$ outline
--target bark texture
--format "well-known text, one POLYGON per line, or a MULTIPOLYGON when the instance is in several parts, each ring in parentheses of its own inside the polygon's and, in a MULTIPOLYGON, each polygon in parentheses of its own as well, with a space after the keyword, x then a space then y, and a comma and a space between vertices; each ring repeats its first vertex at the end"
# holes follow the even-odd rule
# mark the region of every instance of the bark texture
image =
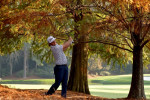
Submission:
POLYGON ((145 99, 146 99, 144 89, 143 73, 143 63, 142 54, 142 50, 139 46, 135 46, 133 52, 133 67, 132 78, 130 91, 128 95, 128 98, 145 99))
POLYGON ((132 37, 134 41, 133 54, 133 65, 132 78, 130 90, 127 98, 133 98, 139 100, 145 100, 146 98, 144 90, 144 86, 143 73, 143 49, 142 51, 143 47, 141 45, 142 43, 141 38, 141 34, 136 33, 136 35, 134 32, 132 37))
MULTIPOLYGON (((74 28, 75 33, 74 36, 77 41, 77 42, 73 47, 72 59, 70 75, 68 85, 68 90, 79 92, 83 93, 90 94, 88 84, 87 74, 88 58, 88 45, 89 44, 83 43, 80 42, 87 41, 88 37, 89 36, 84 35, 84 31, 82 29, 82 33, 79 27, 81 27, 81 24, 79 22, 83 20, 83 18, 82 9, 78 9, 74 12, 71 13, 73 13, 75 25, 74 28)), ((76 3, 77 6, 82 4, 82 0, 77 0, 76 3)))
MULTIPOLYGON (((74 45, 73 48, 72 60, 71 67, 70 75, 68 85, 68 90, 79 92, 86 93, 86 94, 90 94, 88 85, 87 72, 88 56, 88 45, 84 43, 78 43, 74 45)), ((83 41, 87 39, 86 38, 88 37, 84 36, 80 38, 79 41, 83 41)))

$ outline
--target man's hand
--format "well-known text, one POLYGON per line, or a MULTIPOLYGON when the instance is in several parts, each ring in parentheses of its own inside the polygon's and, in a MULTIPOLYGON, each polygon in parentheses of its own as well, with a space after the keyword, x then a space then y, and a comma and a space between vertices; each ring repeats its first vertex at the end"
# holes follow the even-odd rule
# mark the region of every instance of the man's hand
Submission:
POLYGON ((71 44, 74 42, 71 36, 69 37, 69 41, 71 41, 71 44))
POLYGON ((63 44, 63 51, 64 51, 71 45, 73 41, 72 37, 69 37, 69 40, 63 44))

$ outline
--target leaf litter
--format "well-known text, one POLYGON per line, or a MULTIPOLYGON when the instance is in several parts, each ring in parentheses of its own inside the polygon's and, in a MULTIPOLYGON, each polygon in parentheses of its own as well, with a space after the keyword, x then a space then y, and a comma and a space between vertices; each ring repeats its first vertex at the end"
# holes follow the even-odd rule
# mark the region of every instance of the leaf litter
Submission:
POLYGON ((8 88, 10 87, 0 85, 0 100, 129 100, 124 98, 116 99, 111 99, 95 96, 90 95, 82 93, 75 92, 71 91, 67 91, 67 98, 65 98, 61 97, 61 92, 60 90, 56 91, 53 95, 45 95, 45 92, 47 92, 47 90, 41 89, 20 89, 8 88))

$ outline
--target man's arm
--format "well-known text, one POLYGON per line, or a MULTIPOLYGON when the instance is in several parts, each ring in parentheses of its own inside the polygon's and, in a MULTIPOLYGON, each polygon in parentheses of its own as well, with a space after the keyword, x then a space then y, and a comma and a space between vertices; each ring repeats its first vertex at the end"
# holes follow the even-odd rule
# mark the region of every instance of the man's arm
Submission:
POLYGON ((73 39, 70 37, 69 36, 69 40, 63 44, 63 51, 65 51, 72 43, 73 39))

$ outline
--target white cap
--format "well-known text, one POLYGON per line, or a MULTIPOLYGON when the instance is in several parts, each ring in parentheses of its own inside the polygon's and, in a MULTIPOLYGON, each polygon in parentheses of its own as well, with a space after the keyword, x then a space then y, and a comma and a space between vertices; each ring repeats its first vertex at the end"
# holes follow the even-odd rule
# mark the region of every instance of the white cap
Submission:
POLYGON ((52 37, 54 36, 49 36, 47 39, 48 43, 52 43, 56 38, 52 37))

